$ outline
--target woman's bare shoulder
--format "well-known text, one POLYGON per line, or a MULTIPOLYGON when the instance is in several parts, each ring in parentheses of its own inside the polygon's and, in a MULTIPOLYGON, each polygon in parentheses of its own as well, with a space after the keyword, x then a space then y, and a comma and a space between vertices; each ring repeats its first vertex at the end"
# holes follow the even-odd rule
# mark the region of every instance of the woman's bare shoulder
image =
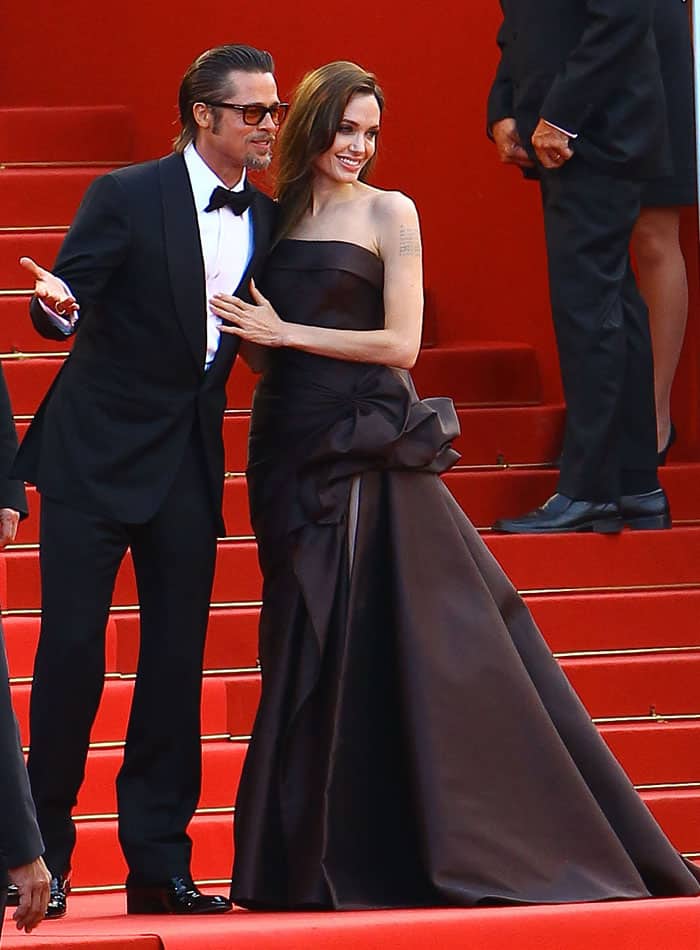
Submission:
POLYGON ((387 190, 372 188, 372 211, 376 216, 389 222, 407 219, 417 219, 417 210, 414 201, 407 195, 397 190, 387 190))

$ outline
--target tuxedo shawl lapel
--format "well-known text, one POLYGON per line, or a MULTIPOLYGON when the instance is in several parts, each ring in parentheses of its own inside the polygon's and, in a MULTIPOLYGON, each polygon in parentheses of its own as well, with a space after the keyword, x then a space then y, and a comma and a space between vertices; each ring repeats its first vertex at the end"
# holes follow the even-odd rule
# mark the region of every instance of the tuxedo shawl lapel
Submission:
POLYGON ((159 168, 167 261, 176 314, 188 343, 199 372, 203 374, 206 349, 206 300, 203 258, 195 206, 185 162, 179 154, 171 154, 159 160, 159 168))
POLYGON ((252 251, 248 265, 234 294, 247 300, 251 300, 249 288, 250 279, 268 252, 271 237, 269 216, 263 213, 263 197, 258 198, 260 192, 250 184, 249 189, 253 194, 253 199, 251 205, 251 212, 253 223, 253 244, 252 251))
MULTIPOLYGON (((252 303, 249 287, 250 279, 268 252, 271 238, 271 225, 270 216, 264 213, 263 200, 257 198, 259 192, 255 187, 246 183, 246 190, 252 191, 254 195, 250 208, 253 222, 252 251, 248 265, 237 287, 232 294, 252 303)), ((217 360, 237 351, 240 345, 240 338, 231 334, 222 334, 217 356, 217 360)))

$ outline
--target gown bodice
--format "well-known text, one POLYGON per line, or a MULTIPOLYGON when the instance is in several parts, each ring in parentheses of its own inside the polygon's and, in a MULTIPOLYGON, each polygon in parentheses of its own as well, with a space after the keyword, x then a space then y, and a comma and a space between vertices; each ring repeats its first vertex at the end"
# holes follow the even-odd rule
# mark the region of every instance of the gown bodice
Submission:
MULTIPOLYGON (((406 469, 443 472, 460 458, 450 443, 460 432, 453 401, 445 398, 419 400, 408 372, 381 364, 357 362, 317 355, 290 348, 271 349, 268 366, 254 396, 249 444, 248 481, 253 523, 257 531, 274 523, 277 530, 292 531, 307 521, 337 521, 343 517, 351 477, 366 470, 406 469), (277 519, 270 518, 271 509, 278 512, 277 519)), ((380 330, 384 325, 383 292, 384 262, 367 248, 344 241, 281 240, 266 264, 262 290, 283 320, 300 324, 359 331, 380 330)))

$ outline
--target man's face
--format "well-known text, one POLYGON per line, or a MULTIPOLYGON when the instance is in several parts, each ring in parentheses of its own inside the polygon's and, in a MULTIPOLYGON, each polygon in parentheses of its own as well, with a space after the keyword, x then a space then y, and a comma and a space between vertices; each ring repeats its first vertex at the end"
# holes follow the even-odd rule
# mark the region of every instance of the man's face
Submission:
MULTIPOLYGON (((197 149, 210 166, 215 169, 234 166, 255 170, 268 168, 272 158, 272 150, 278 129, 268 112, 257 126, 245 124, 242 111, 226 108, 204 109, 198 105, 194 109, 200 125, 196 143, 197 149)), ((271 73, 231 71, 228 92, 220 101, 228 104, 272 106, 280 102, 274 77, 271 73)))

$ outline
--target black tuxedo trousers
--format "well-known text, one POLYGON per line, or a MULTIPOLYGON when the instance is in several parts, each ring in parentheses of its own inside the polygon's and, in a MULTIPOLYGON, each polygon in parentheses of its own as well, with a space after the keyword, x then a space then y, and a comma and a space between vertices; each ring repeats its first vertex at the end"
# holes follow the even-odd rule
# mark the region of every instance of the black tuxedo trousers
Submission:
POLYGON ((647 308, 639 292, 630 264, 629 241, 639 212, 641 184, 600 171, 576 156, 557 170, 540 170, 552 311, 567 409, 565 435, 558 491, 574 499, 605 501, 617 500, 621 495, 649 491, 658 487, 656 472, 656 427, 652 357, 647 308))
POLYGON ((190 872, 191 841, 185 831, 197 804, 200 788, 200 709, 202 660, 215 561, 218 514, 211 498, 201 436, 196 422, 174 481, 158 511, 146 523, 132 524, 76 509, 42 495, 41 528, 42 620, 31 701, 31 747, 28 766, 49 867, 56 875, 68 871, 76 836, 71 814, 84 774, 91 730, 102 693, 105 668, 105 630, 117 570, 127 550, 131 548, 141 610, 141 632, 138 670, 126 740, 124 760, 118 778, 119 836, 133 883, 157 883, 190 872), (76 597, 76 584, 91 596, 76 597))

